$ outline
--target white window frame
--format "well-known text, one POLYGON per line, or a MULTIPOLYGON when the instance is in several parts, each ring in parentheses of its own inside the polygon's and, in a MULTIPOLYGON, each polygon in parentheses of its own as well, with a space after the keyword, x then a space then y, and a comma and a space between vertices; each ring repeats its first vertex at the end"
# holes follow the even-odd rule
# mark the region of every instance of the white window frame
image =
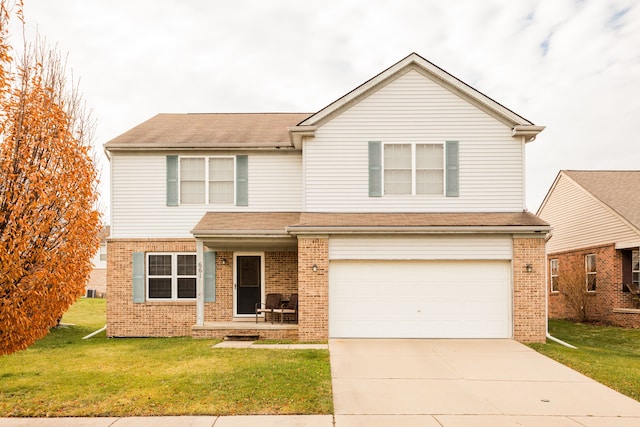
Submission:
POLYGON ((446 192, 446 153, 445 144, 441 142, 384 142, 382 148, 382 157, 381 161, 382 165, 382 194, 387 196, 396 197, 408 196, 431 197, 444 197, 446 192), (411 148, 411 194, 385 194, 384 188, 385 188, 385 160, 384 150, 386 145, 409 145, 411 148), (437 194, 417 194, 416 191, 417 184, 416 169, 416 145, 438 145, 442 146, 443 182, 441 192, 437 194))
POLYGON ((182 197, 181 190, 182 192, 181 167, 181 159, 201 159, 204 163, 204 169, 205 173, 204 180, 204 205, 225 206, 231 206, 236 204, 236 191, 237 183, 236 160, 236 156, 179 156, 178 161, 178 196, 179 204, 187 206, 191 205, 195 206, 202 205, 197 203, 182 203, 182 197), (228 203, 212 203, 209 199, 209 186, 210 182, 209 175, 209 159, 232 159, 233 169, 233 201, 228 203))
POLYGON ((559 291, 557 284, 558 284, 559 263, 559 259, 550 259, 549 263, 550 277, 550 291, 553 293, 558 293, 559 291), (555 274, 554 271, 554 263, 555 265, 555 274))
POLYGON ((597 292, 597 259, 596 254, 586 254, 584 260, 585 258, 585 278, 586 282, 585 284, 587 292, 597 292), (594 271, 589 273, 588 266, 588 257, 593 257, 594 271), (589 284, 590 276, 594 276, 594 282, 595 284, 594 289, 589 289, 589 284))
POLYGON ((191 298, 178 298, 178 278, 192 278, 197 281, 197 268, 194 275, 178 275, 178 256, 185 255, 196 257, 196 252, 146 252, 145 267, 145 282, 146 300, 151 302, 156 301, 195 301, 197 297, 191 298), (149 283, 151 278, 171 278, 171 298, 150 298, 149 283), (156 256, 171 256, 171 275, 149 275, 150 257, 155 255, 156 256))

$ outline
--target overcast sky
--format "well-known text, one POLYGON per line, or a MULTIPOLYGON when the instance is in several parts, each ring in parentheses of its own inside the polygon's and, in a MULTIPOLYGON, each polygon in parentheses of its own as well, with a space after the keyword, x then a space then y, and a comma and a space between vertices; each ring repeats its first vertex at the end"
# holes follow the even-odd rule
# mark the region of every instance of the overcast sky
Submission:
POLYGON ((527 149, 527 208, 535 213, 559 169, 640 169, 640 139, 634 127, 640 124, 640 2, 629 0, 463 0, 373 0, 353 1, 269 0, 24 0, 28 38, 37 30, 68 57, 68 66, 80 80, 80 88, 97 121, 96 145, 102 161, 105 211, 108 201, 108 168, 101 145, 158 113, 217 112, 315 112, 414 51, 537 125, 548 126, 527 149))

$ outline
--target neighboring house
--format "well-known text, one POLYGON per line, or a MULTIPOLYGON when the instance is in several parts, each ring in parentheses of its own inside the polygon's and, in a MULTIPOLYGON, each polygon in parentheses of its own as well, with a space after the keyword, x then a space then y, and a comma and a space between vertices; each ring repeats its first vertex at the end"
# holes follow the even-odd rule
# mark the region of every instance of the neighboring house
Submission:
POLYGON ((110 226, 104 226, 100 233, 100 244, 99 249, 93 257, 92 260, 93 269, 90 276, 89 282, 86 287, 86 295, 89 297, 103 297, 106 295, 107 281, 107 239, 110 234, 110 226))
POLYGON ((108 244, 108 336, 178 336, 219 337, 239 331, 254 332, 261 337, 288 337, 305 341, 341 337, 514 338, 525 342, 546 340, 545 241, 549 225, 525 209, 525 147, 542 129, 414 53, 317 112, 309 114, 159 114, 104 145, 111 162, 111 237, 108 244), (299 294, 299 324, 281 326, 255 322, 254 307, 271 292, 299 294))
POLYGON ((583 301, 588 319, 608 322, 622 326, 640 327, 640 312, 637 299, 624 284, 629 284, 636 287, 640 284, 640 171, 576 171, 564 170, 559 173, 539 209, 538 215, 552 225, 551 237, 547 245, 549 265, 549 315, 553 318, 573 318, 577 315, 561 284, 579 272, 582 276, 579 280, 584 282, 582 289, 585 293, 583 301))

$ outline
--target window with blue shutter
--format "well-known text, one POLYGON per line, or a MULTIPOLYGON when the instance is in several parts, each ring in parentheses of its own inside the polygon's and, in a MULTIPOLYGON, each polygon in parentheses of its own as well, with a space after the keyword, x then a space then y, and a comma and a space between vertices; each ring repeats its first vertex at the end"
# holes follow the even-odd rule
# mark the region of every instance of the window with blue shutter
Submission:
POLYGON ((368 146, 368 156, 369 178, 369 197, 382 197, 382 145, 380 141, 369 141, 368 146))
POLYGON ((145 303, 145 256, 144 252, 134 252, 132 255, 132 283, 133 303, 145 303))
POLYGON ((445 155, 446 157, 446 197, 459 197, 459 145, 458 141, 446 141, 445 155))
POLYGON ((216 252, 212 251, 204 251, 204 298, 205 302, 216 302, 216 252))
POLYGON ((179 186, 178 175, 178 156, 166 156, 166 206, 178 206, 179 202, 178 195, 179 194, 178 190, 179 186))
POLYGON ((237 155, 236 158, 236 206, 248 206, 248 155, 237 155))

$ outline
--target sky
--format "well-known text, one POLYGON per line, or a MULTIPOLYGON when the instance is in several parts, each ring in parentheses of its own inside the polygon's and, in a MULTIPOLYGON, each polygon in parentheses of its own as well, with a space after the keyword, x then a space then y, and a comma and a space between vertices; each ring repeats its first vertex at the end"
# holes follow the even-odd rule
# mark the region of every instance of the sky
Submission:
MULTIPOLYGON (((102 208, 108 223, 108 164, 101 145, 159 113, 220 112, 316 112, 414 51, 522 116, 546 129, 526 149, 527 209, 535 213, 560 169, 640 169, 639 138, 634 127, 640 123, 640 1, 624 0, 303 0, 25 0, 26 38, 33 40, 36 31, 67 58, 67 64, 97 122, 95 146, 101 169, 102 208)), ((19 41, 22 30, 13 35, 19 41)))

